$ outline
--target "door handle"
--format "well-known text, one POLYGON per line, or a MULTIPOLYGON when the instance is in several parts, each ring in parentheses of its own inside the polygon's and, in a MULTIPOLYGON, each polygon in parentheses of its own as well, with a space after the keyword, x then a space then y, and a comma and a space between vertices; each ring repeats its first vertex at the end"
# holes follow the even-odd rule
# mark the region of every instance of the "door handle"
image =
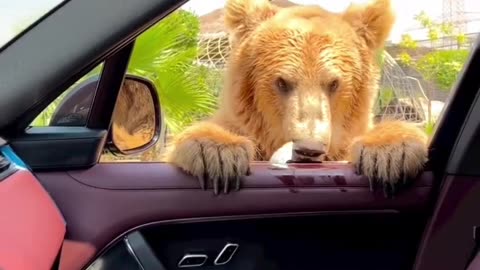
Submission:
POLYGON ((217 257, 214 262, 215 265, 223 265, 228 263, 233 257, 237 250, 239 246, 238 244, 231 243, 227 243, 217 257))
POLYGON ((204 254, 186 254, 180 261, 178 264, 178 267, 181 268, 186 268, 199 267, 203 266, 206 262, 208 258, 208 256, 204 254))

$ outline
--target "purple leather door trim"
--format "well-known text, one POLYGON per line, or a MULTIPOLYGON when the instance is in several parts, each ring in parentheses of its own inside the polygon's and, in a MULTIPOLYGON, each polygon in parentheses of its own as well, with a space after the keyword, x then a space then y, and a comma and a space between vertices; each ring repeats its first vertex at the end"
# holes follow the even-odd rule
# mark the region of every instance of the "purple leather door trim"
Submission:
POLYGON ((473 237, 473 228, 480 225, 480 179, 477 178, 457 176, 447 176, 443 185, 430 223, 427 227, 424 237, 420 246, 416 261, 415 270, 430 270, 432 269, 439 270, 465 269, 472 254, 475 244, 473 237))
MULTIPOLYGON (((115 163, 104 163, 88 170, 68 172, 71 177, 84 184, 93 187, 105 189, 135 190, 156 189, 200 189, 197 180, 175 167, 160 163, 115 163)), ((304 187, 321 187, 338 189, 343 187, 350 188, 358 187, 362 188, 369 187, 368 178, 354 174, 353 168, 348 164, 337 163, 321 164, 292 164, 286 169, 272 169, 268 163, 258 162, 254 165, 254 174, 246 178, 243 184, 243 188, 255 189, 264 188, 290 188, 293 193, 295 188, 304 187)), ((431 173, 427 172, 412 185, 418 187, 428 187, 432 185, 433 177, 431 173)))
POLYGON ((227 195, 214 196, 212 190, 204 191, 200 189, 196 180, 167 164, 153 163, 114 164, 99 164, 88 170, 72 172, 49 172, 37 173, 38 178, 59 206, 67 222, 67 240, 61 262, 62 268, 70 270, 81 269, 103 248, 111 241, 132 228, 154 222, 200 218, 235 216, 246 215, 252 216, 259 215, 306 213, 319 213, 373 211, 381 211, 411 213, 423 213, 427 207, 433 178, 431 173, 426 172, 417 180, 414 186, 397 195, 394 199, 386 199, 381 191, 371 194, 367 180, 354 174, 352 168, 347 165, 325 165, 312 171, 312 166, 300 165, 289 171, 272 171, 264 164, 257 164, 252 167, 253 175, 246 180, 243 190, 227 195))

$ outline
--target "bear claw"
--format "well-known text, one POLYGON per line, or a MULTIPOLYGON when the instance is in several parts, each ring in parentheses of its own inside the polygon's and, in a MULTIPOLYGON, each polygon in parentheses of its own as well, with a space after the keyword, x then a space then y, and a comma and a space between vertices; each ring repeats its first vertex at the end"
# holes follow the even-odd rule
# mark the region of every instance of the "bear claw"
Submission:
POLYGON ((172 162, 191 175, 195 176, 199 183, 201 189, 213 188, 214 194, 217 195, 222 191, 226 194, 231 190, 239 190, 244 176, 251 175, 250 168, 251 153, 250 149, 253 149, 253 143, 247 140, 233 144, 223 144, 212 138, 194 138, 184 141, 177 145, 171 157, 172 162))
POLYGON ((425 162, 426 154, 420 144, 414 141, 410 142, 402 142, 391 145, 365 146, 360 139, 354 150, 358 153, 354 159, 355 173, 361 175, 368 177, 371 192, 376 191, 380 184, 383 188, 383 192, 386 198, 394 197, 400 190, 410 183, 420 172, 425 162))

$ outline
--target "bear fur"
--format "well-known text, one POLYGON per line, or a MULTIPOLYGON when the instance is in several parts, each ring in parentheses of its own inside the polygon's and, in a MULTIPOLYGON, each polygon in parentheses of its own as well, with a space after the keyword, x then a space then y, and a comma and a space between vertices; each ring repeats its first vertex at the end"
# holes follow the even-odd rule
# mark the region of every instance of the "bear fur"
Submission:
POLYGON ((373 126, 373 108, 378 89, 377 85, 380 75, 375 56, 382 49, 394 23, 394 14, 389 0, 376 0, 364 5, 352 5, 341 13, 330 12, 318 6, 296 6, 284 8, 277 7, 266 0, 227 0, 225 10, 225 22, 229 31, 232 48, 227 67, 225 88, 221 94, 218 111, 209 119, 193 124, 174 138, 166 160, 198 178, 203 189, 212 183, 216 194, 222 189, 227 192, 233 187, 239 189, 242 177, 250 174, 250 162, 254 160, 269 160, 275 152, 287 143, 300 141, 306 144, 320 142, 325 151, 324 159, 335 161, 348 160, 355 166, 357 173, 367 176, 372 182, 381 181, 386 185, 392 187, 416 176, 422 170, 427 158, 427 135, 411 123, 396 121, 386 121, 373 126))

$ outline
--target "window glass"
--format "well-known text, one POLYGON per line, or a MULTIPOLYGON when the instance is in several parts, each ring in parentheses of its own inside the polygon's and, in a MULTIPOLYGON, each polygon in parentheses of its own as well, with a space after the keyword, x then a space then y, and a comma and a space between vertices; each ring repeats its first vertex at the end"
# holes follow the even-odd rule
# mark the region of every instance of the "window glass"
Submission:
POLYGON ((34 121, 30 125, 35 127, 56 126, 85 126, 88 120, 88 116, 94 97, 103 66, 103 62, 99 65, 83 76, 58 97, 34 119, 34 121))
MULTIPOLYGON (((376 122, 393 118, 416 123, 430 135, 464 65, 480 29, 480 2, 476 0, 447 1, 443 0, 416 1, 414 5, 408 4, 403 0, 391 0, 397 16, 396 22, 384 48, 378 55, 378 62, 381 68, 378 97, 375 102, 374 117, 376 122)), ((147 77, 153 81, 158 91, 166 119, 167 128, 166 141, 192 123, 211 115, 217 107, 219 93, 223 87, 225 66, 231 50, 224 23, 224 1, 216 1, 192 0, 152 27, 139 37, 128 69, 129 73, 147 77)), ((315 4, 333 12, 341 12, 351 4, 352 0, 273 0, 272 3, 282 7, 306 4, 315 4)), ((151 149, 137 156, 120 157, 104 156, 103 160, 160 161, 164 148, 164 141, 151 149)), ((357 0, 354 3, 364 3, 367 1, 357 0)))

